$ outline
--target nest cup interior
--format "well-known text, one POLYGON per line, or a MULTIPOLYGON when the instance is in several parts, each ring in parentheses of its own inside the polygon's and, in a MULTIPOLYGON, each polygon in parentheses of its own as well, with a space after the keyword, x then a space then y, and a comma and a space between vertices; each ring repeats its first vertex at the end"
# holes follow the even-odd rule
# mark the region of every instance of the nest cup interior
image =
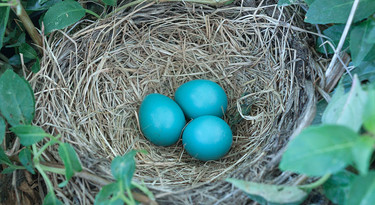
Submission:
MULTIPOLYGON (((70 143, 75 147, 84 166, 98 175, 107 178, 111 178, 110 161, 116 156, 122 155, 132 149, 146 150, 149 154, 136 154, 137 167, 134 180, 142 181, 160 197, 206 188, 194 194, 199 195, 216 191, 207 187, 222 184, 222 180, 229 176, 234 177, 251 178, 256 181, 263 181, 264 174, 268 171, 266 165, 288 140, 279 133, 287 133, 292 130, 304 102, 301 86, 304 77, 297 69, 296 65, 301 59, 296 50, 288 43, 293 32, 287 27, 280 27, 277 22, 277 18, 293 24, 293 19, 287 19, 288 15, 275 5, 242 10, 238 7, 217 10, 207 7, 176 4, 145 5, 98 22, 83 29, 69 37, 66 33, 60 32, 62 40, 57 39, 48 43, 48 53, 43 60, 42 70, 31 79, 37 102, 36 123, 56 134, 61 134, 64 140, 70 143), (168 147, 155 146, 146 139, 140 131, 137 112, 142 101, 147 94, 160 93, 173 99, 176 89, 184 83, 195 79, 206 79, 214 81, 223 87, 228 97, 228 109, 223 119, 231 126, 233 134, 233 144, 228 154, 220 160, 205 162, 194 159, 184 151, 181 140, 176 144, 168 147)), ((70 183, 67 188, 78 192, 84 188, 70 183)), ((87 192, 97 192, 97 190, 80 181, 87 192)))

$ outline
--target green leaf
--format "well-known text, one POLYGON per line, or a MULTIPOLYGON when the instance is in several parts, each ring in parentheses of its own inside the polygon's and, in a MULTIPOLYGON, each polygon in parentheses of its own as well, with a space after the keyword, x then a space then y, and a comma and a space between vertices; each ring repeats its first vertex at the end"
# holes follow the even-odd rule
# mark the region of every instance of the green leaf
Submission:
POLYGON ((0 143, 1 145, 5 137, 6 128, 6 124, 4 119, 2 119, 4 118, 0 116, 0 143))
POLYGON ((3 46, 3 44, 4 36, 5 32, 8 21, 10 8, 9 6, 4 6, 6 7, 0 7, 0 50, 3 46))
MULTIPOLYGON (((371 62, 363 61, 361 64, 351 71, 352 76, 353 75, 357 74, 360 82, 366 80, 370 82, 375 82, 375 61, 371 62)), ((352 84, 352 78, 347 74, 346 73, 343 77, 342 83, 344 86, 345 87, 351 86, 352 84)))
POLYGON ((8 174, 12 173, 16 170, 18 169, 14 166, 12 165, 4 169, 3 170, 1 173, 2 174, 8 174))
POLYGON ((26 5, 25 10, 30 11, 36 11, 45 10, 49 8, 55 4, 59 2, 61 2, 61 0, 50 0, 46 1, 40 0, 28 0, 26 5))
MULTIPOLYGON (((18 47, 21 46, 24 42, 25 44, 26 38, 26 33, 21 33, 18 37, 16 42, 14 44, 8 45, 5 47, 8 48, 18 47)), ((11 33, 11 34, 15 36, 17 31, 18 30, 16 30, 11 33)), ((7 41, 12 40, 16 37, 10 39, 6 39, 7 41)), ((4 40, 5 42, 5 37, 4 40)))
POLYGON ((333 96, 322 117, 322 122, 325 124, 335 124, 347 126, 357 132, 361 127, 363 120, 364 105, 367 100, 367 93, 362 89, 359 81, 357 76, 355 74, 353 81, 352 87, 349 93, 343 95, 343 87, 339 86, 337 90, 333 96))
POLYGON ((21 124, 31 124, 34 117, 35 107, 35 101, 33 92, 28 82, 19 76, 11 70, 6 70, 0 77, 0 112, 10 125, 15 126, 21 124))
POLYGON ((373 205, 375 201, 375 172, 371 170, 367 175, 363 176, 357 176, 352 183, 350 189, 348 197, 346 201, 345 205, 352 205, 356 204, 361 205, 373 205))
POLYGON ((29 149, 24 149, 22 150, 21 150, 19 154, 19 158, 21 163, 30 173, 35 174, 35 172, 33 168, 32 157, 31 158, 31 153, 29 149))
POLYGON ((367 136, 361 136, 357 141, 352 149, 353 156, 354 162, 361 175, 365 175, 368 173, 370 162, 371 157, 374 150, 375 140, 374 138, 367 136))
POLYGON ((85 15, 85 11, 84 9, 78 2, 70 0, 66 0, 58 3, 49 8, 44 17, 43 16, 43 20, 45 28, 45 33, 47 34, 53 31, 58 29, 62 29, 77 22, 78 21, 85 15))
POLYGON ((22 43, 19 48, 19 53, 22 53, 24 57, 30 59, 34 59, 38 57, 37 53, 30 45, 26 43, 22 43))
POLYGON ((66 143, 62 143, 59 147, 58 152, 60 156, 63 161, 65 168, 65 175, 67 179, 67 182, 74 174, 74 172, 78 172, 82 171, 82 167, 78 157, 74 149, 70 144, 66 143))
POLYGON ((339 171, 344 168, 353 161, 351 151, 354 145, 359 137, 357 133, 346 127, 338 125, 323 125, 319 126, 311 126, 301 132, 297 137, 290 141, 284 154, 283 154, 281 162, 279 166, 281 170, 287 171, 291 171, 312 176, 321 176, 338 172, 339 171))
POLYGON ((0 164, 5 164, 9 166, 13 164, 12 163, 8 157, 5 153, 3 149, 0 147, 0 164))
POLYGON ((121 191, 119 189, 119 184, 117 183, 112 183, 102 187, 102 188, 95 198, 94 205, 122 205, 124 202, 120 199, 116 197, 115 196, 120 193, 117 192, 121 191))
POLYGON ((257 183, 251 182, 230 178, 225 181, 232 183, 236 187, 240 189, 246 193, 249 197, 251 199, 258 202, 258 203, 266 205, 287 204, 289 205, 300 204, 308 197, 308 193, 294 186, 284 186, 264 184, 257 183))
POLYGON ((45 197, 43 201, 43 205, 63 205, 63 203, 57 199, 56 195, 53 193, 49 192, 45 197))
POLYGON ((340 172, 339 172, 334 175, 331 176, 323 185, 323 190, 327 198, 329 198, 333 203, 338 204, 344 204, 345 201, 348 196, 350 188, 351 183, 353 180, 355 176, 354 174, 348 171, 344 170, 340 172))
POLYGON ((117 2, 117 0, 103 0, 103 1, 106 5, 115 6, 117 2))
MULTIPOLYGON (((336 47, 334 48, 336 48, 339 42, 344 29, 345 25, 341 24, 336 24, 332 26, 331 26, 323 31, 323 34, 331 39, 328 40, 336 47)), ((316 47, 317 51, 321 53, 325 53, 323 46, 324 47, 325 47, 328 54, 332 54, 335 52, 334 51, 330 45, 326 44, 322 45, 323 43, 321 40, 321 38, 317 38, 317 43, 316 47)), ((342 48, 342 50, 344 50, 349 47, 349 37, 347 37, 344 42, 344 44, 342 48)))
MULTIPOLYGON (((319 24, 340 23, 346 23, 347 20, 354 1, 355 0, 315 0, 310 6, 306 14, 305 22, 313 24, 319 24)), ((375 1, 371 0, 361 0, 358 5, 357 10, 354 17, 353 22, 357 22, 362 20, 374 13, 375 7, 375 1)))
POLYGON ((16 134, 20 139, 20 143, 25 146, 28 146, 37 143, 43 139, 45 137, 49 135, 41 128, 36 126, 28 125, 16 125, 18 126, 11 127, 10 130, 16 134))
POLYGON ((374 48, 375 44, 373 43, 369 43, 368 40, 370 31, 375 28, 375 21, 374 21, 370 19, 363 22, 358 25, 354 26, 350 34, 350 47, 351 55, 353 59, 353 65, 358 66, 374 48))
POLYGON ((363 117, 363 124, 365 129, 370 132, 374 134, 375 134, 375 90, 369 90, 368 93, 368 98, 366 103, 365 106, 363 117))
POLYGON ((136 150, 132 150, 123 156, 119 157, 115 157, 112 161, 111 166, 112 175, 113 175, 115 179, 123 182, 125 187, 130 187, 132 178, 135 171, 136 166, 134 156, 135 156, 137 152, 136 150))
POLYGON ((40 62, 39 58, 36 58, 36 61, 31 68, 31 70, 33 73, 37 73, 40 69, 40 62))

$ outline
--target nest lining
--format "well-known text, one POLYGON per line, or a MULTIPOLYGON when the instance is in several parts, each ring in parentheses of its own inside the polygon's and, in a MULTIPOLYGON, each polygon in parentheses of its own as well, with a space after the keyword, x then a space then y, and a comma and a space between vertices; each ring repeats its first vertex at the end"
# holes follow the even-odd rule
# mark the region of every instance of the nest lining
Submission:
MULTIPOLYGON (((110 162, 115 156, 122 155, 132 149, 146 150, 149 154, 138 154, 135 180, 143 181, 156 195, 158 199, 167 203, 224 202, 221 198, 223 193, 231 193, 234 189, 222 180, 229 176, 256 181, 275 181, 264 178, 275 170, 268 170, 266 165, 287 142, 287 136, 293 129, 306 99, 303 84, 307 73, 299 71, 298 62, 303 61, 290 43, 290 38, 296 38, 295 31, 287 27, 282 27, 277 23, 281 20, 286 21, 291 25, 295 23, 288 13, 274 5, 252 8, 229 7, 221 9, 213 9, 209 7, 175 3, 171 4, 148 4, 98 22, 79 31, 70 37, 61 31, 62 39, 49 42, 41 71, 31 79, 37 100, 36 124, 40 125, 55 134, 61 134, 64 140, 74 145, 85 167, 100 176, 111 179, 110 162), (216 82, 223 87, 228 96, 228 110, 224 118, 231 127, 234 136, 231 150, 225 157, 217 161, 203 162, 193 159, 183 150, 181 140, 175 145, 168 147, 161 147, 151 144, 140 132, 137 113, 140 104, 146 95, 152 93, 160 93, 172 98, 178 86, 193 79, 208 79, 216 82)), ((76 184, 72 183, 66 189, 64 193, 65 200, 72 200, 69 196, 79 195, 80 203, 91 203, 98 189, 85 180, 75 179, 76 184)), ((236 199, 236 193, 224 199, 229 203, 236 199)), ((286 182, 281 173, 281 182, 286 182)), ((57 150, 51 149, 54 154, 57 150)))

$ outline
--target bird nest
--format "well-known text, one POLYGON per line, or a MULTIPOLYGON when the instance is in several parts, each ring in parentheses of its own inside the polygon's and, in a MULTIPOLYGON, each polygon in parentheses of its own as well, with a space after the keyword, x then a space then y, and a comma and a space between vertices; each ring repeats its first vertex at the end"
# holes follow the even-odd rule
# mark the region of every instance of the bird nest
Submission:
MULTIPOLYGON (((160 203, 191 204, 231 203, 248 199, 224 180, 228 177, 268 183, 293 183, 295 177, 277 170, 277 158, 305 114, 314 91, 306 88, 309 82, 314 82, 320 72, 309 66, 310 60, 316 58, 309 50, 304 39, 309 39, 308 34, 303 28, 303 20, 298 14, 298 9, 288 10, 273 3, 268 5, 263 3, 256 5, 231 5, 217 9, 203 5, 179 3, 143 4, 101 20, 71 34, 61 31, 55 33, 55 37, 46 42, 46 50, 41 71, 29 77, 36 94, 36 123, 52 133, 62 135, 61 139, 72 144, 77 152, 86 171, 106 179, 111 180, 110 163, 115 156, 122 155, 133 149, 146 150, 149 154, 139 153, 135 156, 137 167, 134 180, 142 182, 153 192, 160 203), (209 79, 223 87, 228 97, 228 110, 223 118, 233 130, 233 145, 228 154, 220 160, 204 162, 194 159, 184 151, 181 140, 173 146, 163 147, 153 145, 142 134, 139 127, 137 112, 144 97, 151 93, 160 93, 173 99, 177 86, 194 79, 209 79)), ((67 203, 91 204, 101 186, 98 181, 75 177, 65 188, 57 188, 57 194, 67 203)), ((59 162, 53 156, 58 150, 54 147, 48 151, 53 155, 45 156, 52 162, 59 162)), ((56 186, 63 178, 59 175, 50 174, 56 186)))

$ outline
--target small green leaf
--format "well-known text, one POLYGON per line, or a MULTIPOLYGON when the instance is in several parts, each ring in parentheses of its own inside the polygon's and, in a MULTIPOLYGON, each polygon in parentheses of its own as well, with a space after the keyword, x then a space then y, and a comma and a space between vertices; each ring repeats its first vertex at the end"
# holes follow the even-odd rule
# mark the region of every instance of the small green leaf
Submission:
POLYGON ((20 125, 12 127, 9 129, 16 134, 20 139, 20 143, 25 146, 28 146, 37 143, 43 139, 44 137, 48 136, 48 134, 44 132, 45 131, 41 128, 36 126, 28 125, 20 125))
POLYGON ((6 7, 0 7, 0 50, 3 46, 4 36, 6 28, 8 22, 10 7, 8 6, 4 6, 6 7))
POLYGON ((10 125, 15 126, 21 124, 31 124, 34 117, 35 107, 35 101, 33 92, 28 82, 19 76, 11 70, 7 69, 0 77, 0 112, 10 125))
POLYGON ((103 0, 103 1, 106 5, 115 6, 117 2, 117 0, 103 0))
POLYGON ((251 199, 263 205, 273 204, 274 205, 278 204, 297 205, 302 203, 307 197, 308 193, 294 186, 284 186, 264 184, 257 183, 251 182, 230 178, 225 181, 232 183, 236 187, 240 189, 246 193, 249 197, 251 199))
POLYGON ((55 4, 59 2, 61 2, 61 0, 50 0, 46 1, 40 0, 28 0, 26 5, 25 10, 30 11, 36 11, 45 10, 49 8, 55 4))
POLYGON ((370 162, 371 157, 374 150, 375 140, 374 138, 367 136, 361 136, 357 141, 352 150, 354 162, 361 175, 365 175, 368 173, 370 162))
POLYGON ((346 127, 338 125, 322 125, 320 126, 311 126, 301 132, 297 137, 290 141, 279 165, 281 170, 287 171, 291 171, 312 176, 321 176, 338 172, 352 162, 352 157, 351 150, 359 137, 357 133, 346 127))
POLYGON ((26 43, 22 43, 19 48, 19 53, 22 53, 24 57, 30 59, 34 59, 38 57, 37 53, 30 45, 26 43))
MULTIPOLYGON (((345 25, 341 24, 336 24, 332 26, 331 26, 323 31, 323 34, 331 39, 328 40, 336 47, 334 48, 336 48, 339 42, 344 29, 345 25)), ((326 53, 325 52, 323 47, 325 47, 328 54, 332 54, 335 52, 334 51, 330 45, 326 44, 322 45, 323 43, 321 40, 321 38, 317 38, 317 44, 316 48, 318 52, 322 53, 326 53)), ((343 44, 342 50, 344 50, 349 47, 349 38, 347 37, 344 42, 344 46, 343 44)))
POLYGON ((357 176, 351 184, 349 194, 347 199, 345 205, 373 205, 375 201, 375 172, 371 170, 367 175, 363 176, 357 176))
POLYGON ((319 101, 316 106, 316 114, 311 125, 317 125, 322 123, 322 116, 328 104, 326 100, 324 99, 323 99, 319 101))
POLYGON ((37 73, 40 69, 40 62, 39 58, 36 58, 36 61, 31 68, 31 70, 33 73, 37 73))
POLYGON ((74 149, 71 145, 67 143, 62 143, 64 144, 60 144, 58 151, 58 152, 60 156, 63 161, 65 168, 65 173, 67 181, 74 175, 74 172, 78 172, 82 171, 82 167, 78 157, 74 149))
POLYGON ((374 49, 375 44, 374 43, 370 43, 368 42, 369 34, 372 29, 375 29, 375 21, 369 19, 355 26, 354 27, 351 32, 350 37, 350 47, 351 55, 353 59, 353 63, 356 67, 357 66, 361 63, 370 52, 370 51, 374 49))
POLYGON ((6 123, 4 119, 2 119, 4 118, 0 116, 0 143, 1 145, 5 137, 6 127, 6 123))
POLYGON ((364 105, 367 100, 367 94, 362 88, 357 76, 355 74, 353 81, 352 87, 349 93, 343 95, 343 87, 339 86, 339 92, 335 92, 333 96, 322 117, 322 122, 325 124, 335 124, 347 126, 355 131, 359 131, 361 127, 363 120, 364 105))
POLYGON ((30 173, 35 174, 35 172, 33 168, 32 157, 31 158, 31 153, 29 149, 24 149, 22 150, 21 150, 19 154, 19 158, 21 163, 30 173))
POLYGON ((363 124, 366 130, 374 134, 375 134, 375 90, 369 90, 368 93, 368 97, 367 102, 366 102, 364 111, 363 118, 364 123, 363 124))
POLYGON ((323 190, 327 198, 329 198, 333 203, 338 204, 344 204, 345 201, 348 196, 350 188, 350 185, 353 180, 355 176, 354 174, 348 171, 344 170, 340 172, 339 172, 334 175, 331 176, 323 185, 323 190))
POLYGON ((119 184, 117 183, 112 183, 102 187, 102 188, 98 194, 96 195, 94 205, 122 205, 124 202, 119 198, 115 197, 118 193, 120 191, 119 188, 119 184))
POLYGON ((2 174, 8 174, 12 173, 16 170, 18 169, 12 165, 13 166, 10 166, 4 169, 3 170, 1 173, 2 174))
POLYGON ((0 147, 0 164, 5 164, 9 166, 13 164, 12 163, 8 157, 5 153, 3 149, 0 147))
MULTIPOLYGON (((314 0, 310 6, 306 14, 305 22, 313 24, 319 24, 340 23, 346 23, 347 20, 354 1, 355 0, 314 0)), ((357 22, 362 20, 368 17, 374 13, 375 7, 375 1, 371 0, 361 0, 358 5, 357 10, 354 17, 353 22, 357 22)))
POLYGON ((45 197, 43 201, 43 205, 63 205, 63 203, 57 199, 56 195, 53 193, 49 192, 45 197))
POLYGON ((112 160, 111 167, 112 174, 116 180, 120 180, 124 182, 124 186, 126 187, 130 187, 132 178, 135 171, 136 166, 134 158, 137 152, 136 150, 132 150, 123 156, 119 157, 116 157, 112 160))
POLYGON ((78 2, 70 0, 68 0, 57 3, 48 9, 48 10, 43 18, 43 20, 45 28, 45 33, 47 34, 53 31, 58 29, 62 29, 77 22, 78 21, 85 15, 85 10, 78 2))

